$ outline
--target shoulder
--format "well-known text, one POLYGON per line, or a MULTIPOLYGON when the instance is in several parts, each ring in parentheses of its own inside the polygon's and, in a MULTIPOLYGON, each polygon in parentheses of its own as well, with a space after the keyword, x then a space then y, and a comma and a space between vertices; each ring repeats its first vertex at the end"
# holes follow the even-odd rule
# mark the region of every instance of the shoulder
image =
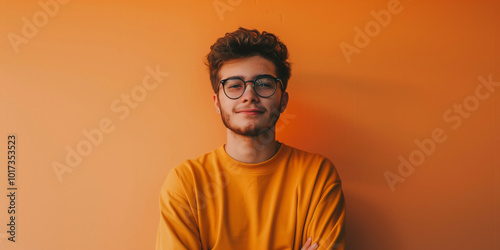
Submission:
POLYGON ((318 161, 329 161, 329 159, 318 153, 315 153, 307 151, 291 146, 287 145, 290 149, 290 154, 297 159, 301 160, 318 161))
POLYGON ((314 175, 319 180, 323 180, 329 183, 340 182, 340 178, 338 174, 337 170, 335 166, 331 160, 323 155, 318 153, 309 152, 301 149, 290 146, 290 161, 298 165, 298 167, 310 175, 314 175))
POLYGON ((166 178, 163 184, 162 188, 168 190, 173 191, 177 193, 185 193, 188 191, 185 189, 190 189, 194 186, 199 182, 203 182, 205 176, 209 175, 211 171, 210 169, 213 165, 216 160, 215 150, 202 155, 196 158, 188 159, 183 161, 171 169, 166 178))

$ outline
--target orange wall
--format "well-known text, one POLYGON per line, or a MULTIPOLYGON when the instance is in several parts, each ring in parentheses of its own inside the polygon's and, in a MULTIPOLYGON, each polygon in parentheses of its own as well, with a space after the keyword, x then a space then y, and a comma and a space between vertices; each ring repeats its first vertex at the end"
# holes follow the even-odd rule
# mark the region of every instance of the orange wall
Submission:
POLYGON ((290 103, 278 126, 278 139, 299 148, 324 154, 336 164, 343 180, 347 203, 347 249, 500 249, 500 195, 499 191, 500 115, 499 25, 500 1, 458 1, 382 0, 354 3, 350 1, 252 1, 248 0, 162 1, 77 1, 33 0, 29 1, 1 1, 0 23, 0 105, 3 167, 0 173, 0 249, 153 249, 156 237, 159 188, 169 170, 183 160, 210 151, 225 142, 225 130, 213 106, 208 74, 202 60, 215 39, 240 26, 275 32, 288 45, 293 65, 289 87, 290 103), (8 207, 7 188, 7 134, 16 133, 16 244, 7 240, 8 207), (142 85, 143 78, 151 74, 147 70, 166 72, 146 80, 149 85, 142 85), (85 155, 78 159, 67 152, 78 149, 85 155), (58 178, 53 166, 68 171, 58 178), (133 94, 129 105, 124 98, 133 94), (84 133, 93 135, 91 142, 84 133))

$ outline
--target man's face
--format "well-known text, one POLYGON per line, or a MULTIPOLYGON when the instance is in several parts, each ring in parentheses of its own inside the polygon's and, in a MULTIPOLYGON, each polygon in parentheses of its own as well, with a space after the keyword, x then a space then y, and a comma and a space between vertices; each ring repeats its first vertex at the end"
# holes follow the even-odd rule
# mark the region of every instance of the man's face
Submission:
MULTIPOLYGON (((271 97, 265 98, 259 97, 255 92, 250 81, 246 86, 245 92, 240 98, 233 100, 228 98, 224 93, 222 84, 219 85, 219 90, 218 94, 214 94, 214 101, 216 109, 220 111, 222 120, 225 126, 236 134, 255 137, 271 129, 276 123, 281 112, 285 110, 288 100, 288 93, 281 90, 281 84, 280 82, 275 93, 271 97)), ((274 63, 260 56, 254 56, 245 58, 229 60, 223 64, 219 71, 218 80, 225 79, 232 77, 239 77, 245 81, 252 80, 261 75, 271 75, 276 77, 276 69, 274 63)))

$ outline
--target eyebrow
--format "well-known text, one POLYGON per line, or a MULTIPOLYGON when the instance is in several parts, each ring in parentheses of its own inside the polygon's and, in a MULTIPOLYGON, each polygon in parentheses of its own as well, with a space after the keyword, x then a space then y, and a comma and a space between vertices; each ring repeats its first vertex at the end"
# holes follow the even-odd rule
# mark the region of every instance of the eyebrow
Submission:
MULTIPOLYGON (((253 79, 256 79, 262 77, 270 77, 275 78, 275 76, 268 74, 259 74, 253 77, 253 79)), ((241 75, 236 75, 234 76, 233 76, 226 78, 223 79, 242 79, 243 81, 244 77, 241 75)))

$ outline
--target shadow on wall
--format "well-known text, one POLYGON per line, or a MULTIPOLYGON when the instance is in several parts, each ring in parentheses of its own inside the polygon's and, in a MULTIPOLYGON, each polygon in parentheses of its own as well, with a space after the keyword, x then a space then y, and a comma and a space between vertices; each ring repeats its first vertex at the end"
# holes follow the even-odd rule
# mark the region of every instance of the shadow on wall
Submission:
POLYGON ((408 110, 414 109, 413 102, 424 94, 405 83, 388 82, 382 79, 352 79, 344 77, 314 74, 295 79, 295 86, 290 88, 289 114, 293 114, 295 118, 288 121, 290 126, 278 133, 286 142, 304 150, 323 154, 333 161, 342 179, 346 201, 346 250, 399 250, 404 248, 400 233, 391 216, 391 210, 386 205, 387 197, 376 197, 387 193, 388 189, 381 173, 394 162, 400 150, 401 145, 407 142, 400 139, 402 135, 409 134, 414 127, 405 126, 413 120, 406 121, 408 110))
POLYGON ((395 229, 390 223, 390 218, 384 214, 382 210, 378 208, 371 202, 363 198, 363 195, 348 190, 344 190, 344 193, 346 201, 346 249, 353 250, 372 250, 376 249, 393 250, 397 250, 402 249, 402 245, 398 240, 398 235, 395 229))

